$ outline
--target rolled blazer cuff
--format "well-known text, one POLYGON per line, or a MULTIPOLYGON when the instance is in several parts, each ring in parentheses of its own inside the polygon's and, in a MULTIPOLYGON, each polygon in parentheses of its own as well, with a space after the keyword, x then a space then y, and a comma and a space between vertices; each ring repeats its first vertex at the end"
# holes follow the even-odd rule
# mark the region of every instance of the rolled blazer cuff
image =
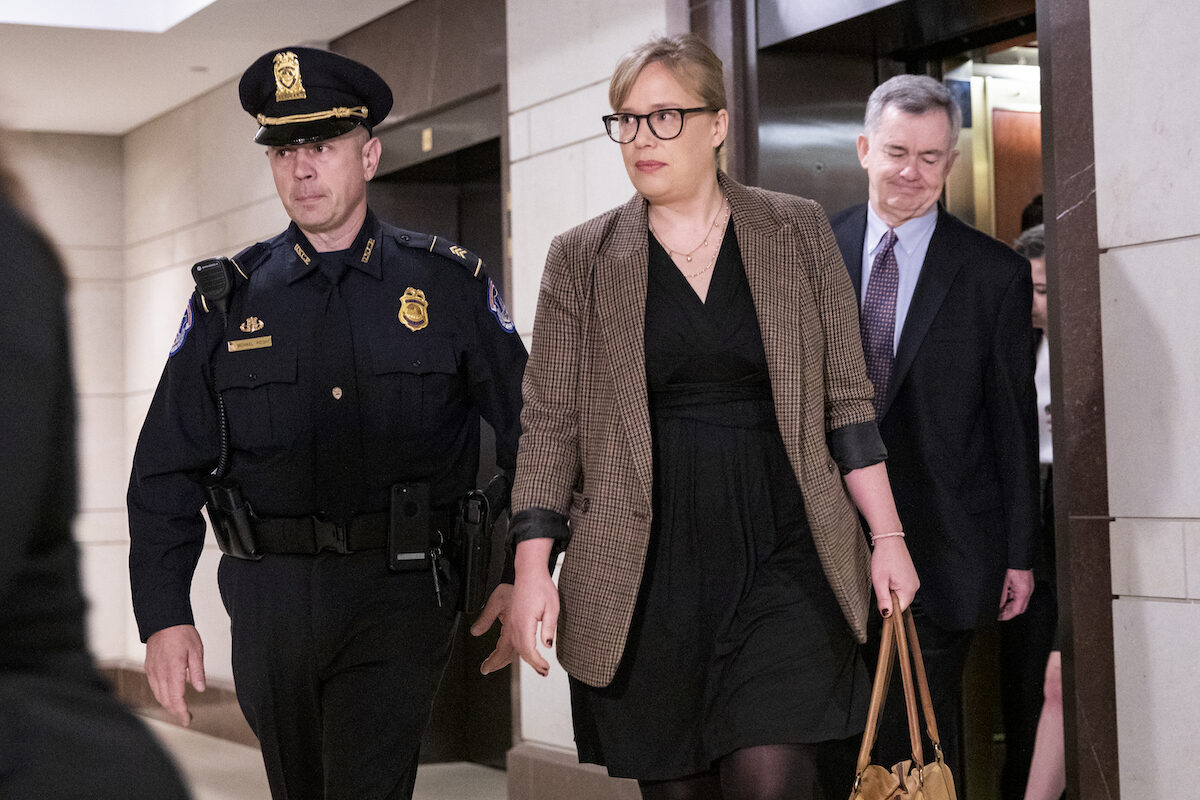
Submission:
POLYGON ((831 455, 843 475, 851 471, 886 461, 887 451, 880 435, 875 420, 849 425, 832 430, 826 433, 827 444, 831 455))
POLYGON ((518 544, 523 541, 540 538, 549 538, 562 541, 568 539, 570 535, 567 518, 563 515, 547 509, 534 507, 523 510, 512 517, 509 527, 509 538, 514 548, 518 544))

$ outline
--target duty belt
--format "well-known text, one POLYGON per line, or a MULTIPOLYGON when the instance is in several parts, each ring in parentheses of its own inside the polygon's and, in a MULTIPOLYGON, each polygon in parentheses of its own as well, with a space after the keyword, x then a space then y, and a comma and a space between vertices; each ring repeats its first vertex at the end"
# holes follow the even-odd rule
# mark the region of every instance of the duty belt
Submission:
MULTIPOLYGON (((387 547, 389 515, 386 511, 356 515, 343 525, 315 517, 281 518, 254 518, 254 533, 256 552, 263 554, 297 554, 310 555, 325 551, 345 554, 387 547)), ((447 511, 431 513, 431 527, 441 530, 448 538, 453 535, 453 514, 447 511)))

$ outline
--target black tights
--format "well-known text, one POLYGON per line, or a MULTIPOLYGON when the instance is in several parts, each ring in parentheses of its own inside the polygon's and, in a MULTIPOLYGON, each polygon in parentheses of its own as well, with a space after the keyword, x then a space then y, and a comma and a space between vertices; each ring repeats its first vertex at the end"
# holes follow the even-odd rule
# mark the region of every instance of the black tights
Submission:
POLYGON ((818 779, 818 746, 807 744, 780 744, 750 747, 737 750, 720 760, 715 769, 708 772, 673 780, 639 782, 643 800, 820 800, 824 797, 818 779))

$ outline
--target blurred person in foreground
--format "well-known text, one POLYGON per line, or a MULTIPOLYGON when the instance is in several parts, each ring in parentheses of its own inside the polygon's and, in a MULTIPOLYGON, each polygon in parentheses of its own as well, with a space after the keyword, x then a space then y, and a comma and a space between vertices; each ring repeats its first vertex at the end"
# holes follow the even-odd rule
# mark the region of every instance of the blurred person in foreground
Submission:
MULTIPOLYGON (((606 765, 611 775, 636 778, 644 798, 806 799, 821 796, 818 773, 823 744, 861 733, 871 686, 858 650, 866 632, 873 583, 882 614, 891 614, 890 589, 907 606, 918 586, 891 495, 859 342, 855 299, 825 215, 813 201, 739 185, 718 169, 716 157, 729 127, 720 61, 698 37, 683 35, 648 42, 621 59, 611 80, 606 132, 617 143, 636 194, 626 203, 553 239, 543 275, 527 372, 511 534, 516 543, 516 578, 509 628, 522 658, 544 676, 550 666, 537 648, 554 644, 569 675, 574 727, 580 760, 606 765), (556 543, 567 543, 558 587, 546 566, 556 543), (874 552, 861 530, 856 505, 870 526, 874 552)), ((829 794, 840 797, 854 780, 848 768, 829 794)))
POLYGON ((75 397, 70 363, 63 269, 50 243, 12 206, 13 180, 0 173, 0 240, 5 243, 0 265, 6 290, 5 312, 0 315, 0 415, 4 422, 0 495, 0 514, 5 519, 0 534, 0 798, 11 800, 173 800, 188 797, 174 766, 143 725, 115 698, 95 667, 86 646, 85 601, 80 587, 77 549, 70 530, 76 510, 75 397))

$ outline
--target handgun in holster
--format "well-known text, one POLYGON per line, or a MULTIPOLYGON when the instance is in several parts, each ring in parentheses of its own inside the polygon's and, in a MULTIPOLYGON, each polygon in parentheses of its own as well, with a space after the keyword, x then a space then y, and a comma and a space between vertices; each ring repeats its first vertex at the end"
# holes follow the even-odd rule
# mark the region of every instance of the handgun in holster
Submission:
POLYGON ((492 587, 490 580, 490 567, 492 558, 493 528, 500 513, 508 506, 512 483, 505 474, 498 474, 491 479, 486 490, 473 490, 466 495, 460 505, 457 540, 462 584, 460 610, 474 615, 483 609, 492 587))
POLYGON ((459 605, 460 610, 473 615, 481 610, 487 598, 488 573, 491 559, 491 521, 490 502, 484 491, 476 489, 468 493, 461 503, 461 508, 457 519, 456 546, 461 579, 461 587, 459 605))
POLYGON ((205 486, 205 504, 219 548, 225 554, 245 560, 258 560, 262 558, 255 545, 252 510, 248 502, 244 500, 239 485, 229 482, 216 482, 205 486))

